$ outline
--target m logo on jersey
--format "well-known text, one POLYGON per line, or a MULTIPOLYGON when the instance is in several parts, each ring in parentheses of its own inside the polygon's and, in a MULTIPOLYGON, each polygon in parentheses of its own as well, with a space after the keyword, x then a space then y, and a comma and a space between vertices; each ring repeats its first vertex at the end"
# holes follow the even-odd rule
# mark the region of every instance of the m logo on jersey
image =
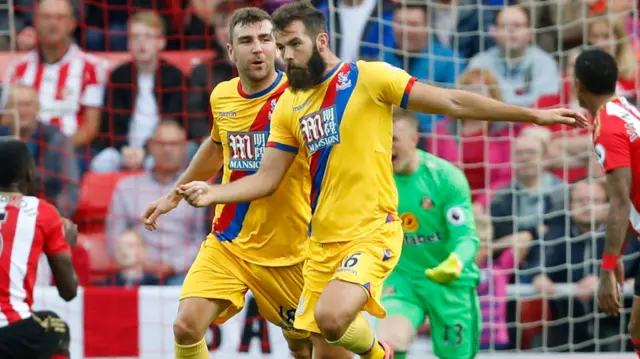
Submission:
POLYGON ((229 168, 232 170, 258 170, 264 151, 268 135, 268 132, 229 132, 228 135, 229 157, 229 168))
POLYGON ((300 119, 301 129, 304 141, 309 149, 310 155, 321 149, 340 143, 340 139, 339 130, 336 121, 336 114, 335 107, 333 106, 310 114, 300 119))

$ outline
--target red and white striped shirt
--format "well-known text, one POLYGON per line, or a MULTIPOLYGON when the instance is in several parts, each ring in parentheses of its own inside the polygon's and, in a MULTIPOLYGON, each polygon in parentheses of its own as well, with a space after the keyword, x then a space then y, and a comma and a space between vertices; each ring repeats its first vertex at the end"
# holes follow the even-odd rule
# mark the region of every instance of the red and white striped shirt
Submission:
POLYGON ((56 63, 50 64, 42 62, 38 51, 34 50, 27 53, 12 64, 5 73, 3 85, 2 106, 6 105, 8 90, 11 84, 18 83, 33 87, 38 90, 40 106, 39 121, 59 127, 64 134, 68 136, 74 135, 82 122, 83 108, 88 107, 102 107, 107 67, 106 61, 85 53, 76 45, 72 44, 62 58, 56 63))
POLYGON ((70 254, 70 248, 65 239, 61 218, 56 208, 48 202, 35 197, 12 194, 0 194, 0 328, 32 316, 33 291, 36 278, 39 257, 43 253, 50 256, 66 252, 70 254))

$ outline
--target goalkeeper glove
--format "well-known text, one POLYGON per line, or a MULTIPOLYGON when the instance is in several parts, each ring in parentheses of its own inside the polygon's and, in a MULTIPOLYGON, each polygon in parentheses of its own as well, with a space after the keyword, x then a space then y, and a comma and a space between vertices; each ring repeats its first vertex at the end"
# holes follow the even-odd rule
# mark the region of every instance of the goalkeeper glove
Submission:
POLYGON ((455 253, 451 253, 448 258, 436 267, 435 268, 427 269, 425 272, 426 276, 432 280, 438 283, 443 284, 449 283, 459 278, 462 272, 463 266, 462 262, 455 253))

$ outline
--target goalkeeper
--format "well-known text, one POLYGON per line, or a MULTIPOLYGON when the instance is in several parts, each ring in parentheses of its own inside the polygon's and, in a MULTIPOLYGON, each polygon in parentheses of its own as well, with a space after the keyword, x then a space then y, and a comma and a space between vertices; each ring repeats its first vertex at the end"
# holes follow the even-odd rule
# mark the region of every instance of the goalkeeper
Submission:
POLYGON ((403 221, 404 235, 404 244, 399 262, 384 284, 382 302, 388 316, 377 325, 379 338, 389 344, 395 351, 395 359, 404 359, 409 345, 425 317, 429 317, 435 356, 444 359, 473 359, 478 351, 482 322, 477 293, 479 270, 474 261, 479 245, 473 214, 469 185, 463 173, 451 163, 418 149, 418 124, 416 116, 411 112, 399 109, 394 112, 393 160, 394 175, 399 194, 399 212, 403 221))

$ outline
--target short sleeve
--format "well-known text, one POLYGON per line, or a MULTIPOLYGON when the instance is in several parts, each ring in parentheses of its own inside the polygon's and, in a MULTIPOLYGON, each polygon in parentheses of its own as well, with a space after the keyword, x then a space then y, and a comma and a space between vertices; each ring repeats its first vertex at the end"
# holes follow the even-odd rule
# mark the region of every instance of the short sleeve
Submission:
POLYGON ((282 104, 282 98, 281 98, 273 111, 271 119, 269 138, 267 143, 267 147, 270 147, 293 153, 298 153, 299 144, 294 131, 296 124, 291 121, 292 116, 290 114, 287 109, 291 107, 282 104))
POLYGON ((618 168, 631 167, 630 142, 628 135, 622 123, 611 123, 606 130, 603 128, 602 133, 596 138, 594 147, 597 159, 605 173, 618 168))
POLYGON ((440 181, 445 181, 447 187, 443 209, 445 215, 447 228, 450 238, 461 239, 465 237, 477 237, 476 227, 473 212, 470 187, 466 178, 460 170, 452 166, 449 170, 444 171, 440 181))
POLYGON ((38 216, 38 220, 41 224, 41 228, 44 238, 44 244, 43 248, 44 252, 48 257, 62 253, 70 253, 71 251, 64 234, 64 229, 61 218, 57 210, 51 205, 45 202, 40 205, 38 216))
POLYGON ((368 62, 360 61, 357 66, 363 70, 360 76, 367 83, 370 90, 380 102, 401 107, 406 108, 410 91, 414 84, 416 79, 403 70, 383 62, 368 62))
POLYGON ((87 60, 87 64, 92 64, 89 66, 85 66, 83 73, 84 90, 81 99, 81 105, 89 107, 99 107, 103 106, 105 88, 107 80, 107 68, 105 62, 97 59, 92 61, 87 60))
POLYGON ((216 122, 215 109, 215 105, 217 102, 217 98, 216 93, 214 88, 211 93, 209 98, 210 104, 210 108, 212 113, 213 123, 211 134, 211 138, 215 143, 220 144, 222 143, 218 127, 218 125, 216 122))

